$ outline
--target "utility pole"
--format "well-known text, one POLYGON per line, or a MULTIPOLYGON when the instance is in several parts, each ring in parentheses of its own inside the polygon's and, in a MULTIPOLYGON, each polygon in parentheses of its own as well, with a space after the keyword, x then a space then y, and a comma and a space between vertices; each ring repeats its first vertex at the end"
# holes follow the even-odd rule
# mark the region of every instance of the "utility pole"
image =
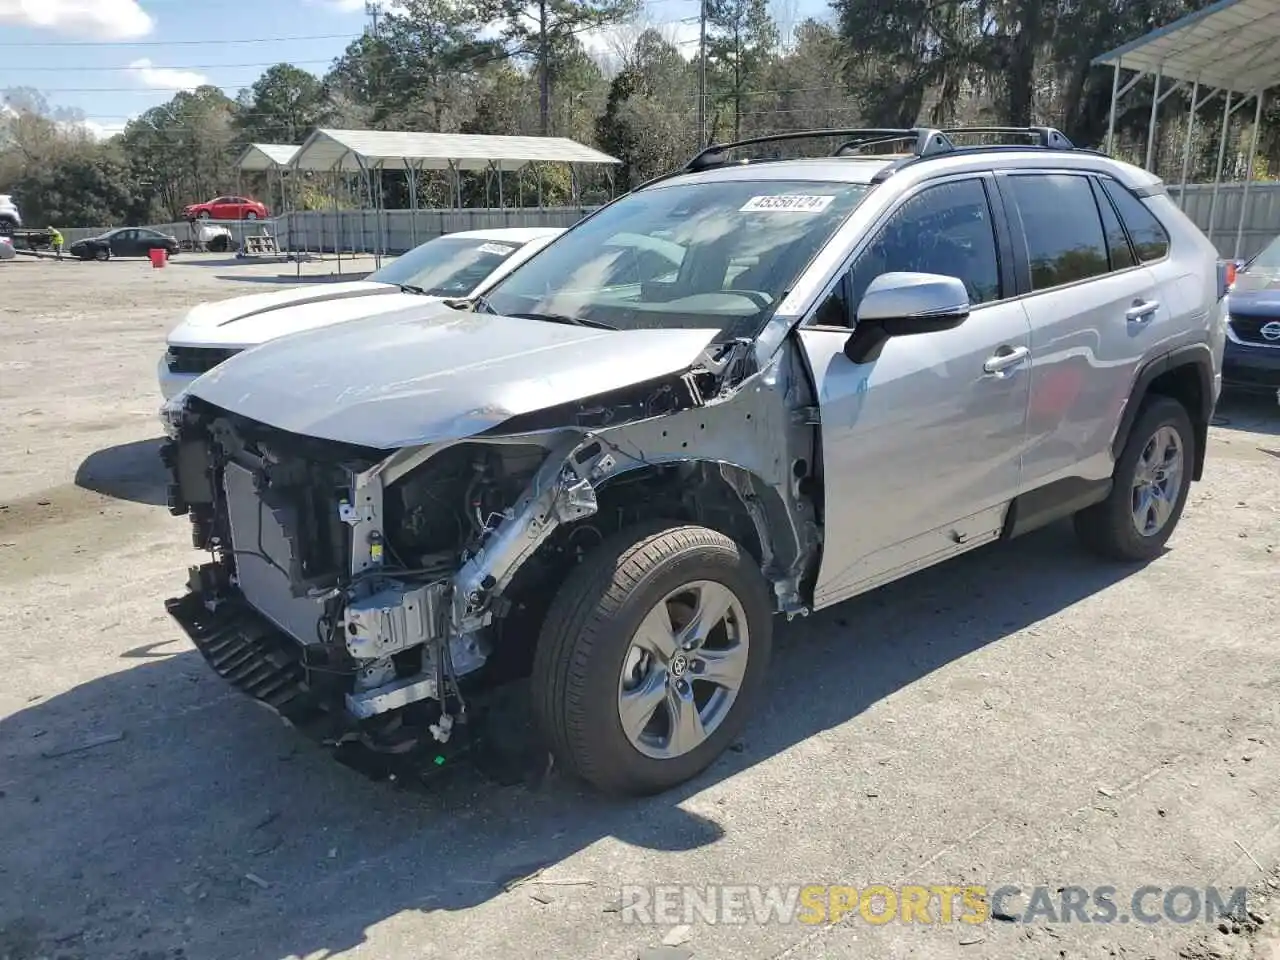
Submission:
POLYGON ((540 129, 541 135, 545 137, 549 135, 549 108, 548 37, 547 0, 539 0, 539 67, 540 129))
POLYGON ((698 133, 698 145, 700 149, 706 145, 706 65, 707 61, 706 40, 707 12, 707 0, 700 0, 699 74, 697 115, 698 133))
POLYGON ((368 32, 370 36, 377 38, 379 34, 379 19, 381 11, 380 4, 374 0, 365 0, 364 8, 366 16, 370 17, 371 23, 368 32))

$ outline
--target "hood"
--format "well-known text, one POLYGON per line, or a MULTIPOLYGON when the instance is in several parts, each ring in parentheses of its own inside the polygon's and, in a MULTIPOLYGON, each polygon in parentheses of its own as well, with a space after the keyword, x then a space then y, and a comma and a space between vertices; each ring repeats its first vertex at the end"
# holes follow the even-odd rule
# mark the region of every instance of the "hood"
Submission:
POLYGON ((1228 310, 1252 316, 1280 317, 1280 274, 1270 271, 1240 272, 1228 297, 1228 310))
POLYGON ((438 299, 405 293, 393 285, 379 282, 360 281, 318 284, 200 304, 190 310, 179 325, 169 334, 168 343, 173 346, 245 347, 260 344, 280 336, 378 314, 398 311, 438 299))
POLYGON ((715 329, 655 329, 613 332, 526 319, 458 311, 439 305, 371 318, 358 323, 297 334, 236 355, 193 382, 187 392, 222 408, 291 433, 386 450, 472 436, 520 415, 686 371, 718 333, 715 329))

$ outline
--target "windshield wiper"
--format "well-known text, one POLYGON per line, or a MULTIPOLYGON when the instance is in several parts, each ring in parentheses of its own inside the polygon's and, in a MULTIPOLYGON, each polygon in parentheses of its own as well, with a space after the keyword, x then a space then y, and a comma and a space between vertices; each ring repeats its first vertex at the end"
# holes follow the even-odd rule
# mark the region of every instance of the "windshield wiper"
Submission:
POLYGON ((480 313, 497 314, 486 298, 482 294, 469 298, 458 298, 446 299, 442 302, 447 306, 456 310, 467 310, 480 313))
POLYGON ((401 283, 396 286, 403 292, 416 295, 428 295, 428 291, 421 287, 411 284, 405 283, 401 283))
POLYGON ((617 327, 602 321, 580 317, 572 317, 567 315, 530 312, 528 313, 513 313, 508 315, 514 317, 570 325, 582 326, 598 329, 616 331, 617 327))

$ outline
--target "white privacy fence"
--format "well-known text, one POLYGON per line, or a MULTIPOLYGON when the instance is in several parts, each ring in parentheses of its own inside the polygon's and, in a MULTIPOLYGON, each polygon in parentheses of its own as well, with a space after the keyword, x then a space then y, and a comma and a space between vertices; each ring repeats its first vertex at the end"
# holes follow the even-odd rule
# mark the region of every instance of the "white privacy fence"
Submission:
MULTIPOLYGON (((1269 241, 1280 234, 1280 182, 1250 183, 1246 199, 1245 185, 1241 183, 1222 183, 1217 189, 1216 203, 1213 184, 1195 184, 1187 186, 1183 210, 1213 240, 1221 256, 1248 258, 1259 252, 1269 241), (1212 210, 1212 231, 1210 235, 1210 214, 1212 210), (1237 233, 1241 242, 1237 253, 1237 233)), ((1173 184, 1168 190, 1175 201, 1179 201, 1179 188, 1173 184)))

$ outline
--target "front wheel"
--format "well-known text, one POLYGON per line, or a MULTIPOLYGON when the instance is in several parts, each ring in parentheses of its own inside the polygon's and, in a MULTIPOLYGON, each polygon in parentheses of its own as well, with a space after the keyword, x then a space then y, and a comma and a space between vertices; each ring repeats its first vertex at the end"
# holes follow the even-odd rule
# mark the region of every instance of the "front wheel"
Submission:
POLYGON ((94 258, 99 261, 104 262, 109 260, 111 256, 110 248, 97 248, 94 253, 94 258))
POLYGON ((248 211, 245 216, 245 220, 254 221, 258 219, 257 213, 253 211, 248 211))
POLYGON ((1156 396, 1145 401, 1113 472, 1113 488, 1107 499, 1076 514, 1074 521, 1078 536, 1089 549, 1109 559, 1131 562, 1146 562, 1158 557, 1179 522, 1189 492, 1196 440, 1189 415, 1182 404, 1168 397, 1156 396))
POLYGON ((211 212, 207 211, 200 211, 198 215, 198 219, 203 220, 211 220, 211 212))
POLYGON ((601 545, 567 578, 550 607, 535 652, 532 681, 535 718, 558 763, 606 793, 645 796, 676 786, 704 770, 740 733, 764 678, 771 649, 772 613, 769 591, 754 558, 730 539, 703 527, 660 524, 627 529, 601 545))

